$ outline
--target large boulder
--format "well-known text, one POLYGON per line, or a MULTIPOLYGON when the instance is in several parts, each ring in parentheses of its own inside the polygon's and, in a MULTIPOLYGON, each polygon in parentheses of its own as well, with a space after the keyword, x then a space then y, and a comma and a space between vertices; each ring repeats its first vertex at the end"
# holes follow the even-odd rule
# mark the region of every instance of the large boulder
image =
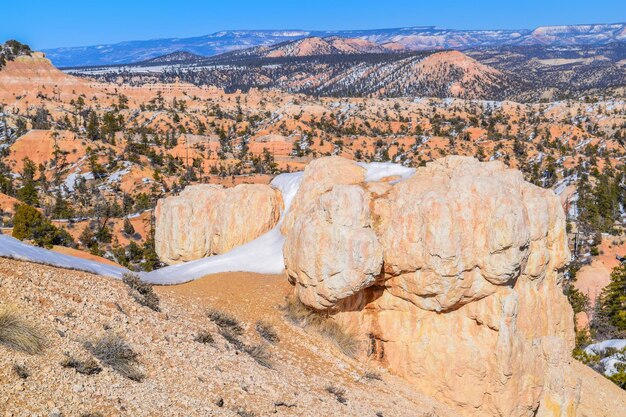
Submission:
POLYGON ((300 184, 299 190, 294 198, 281 226, 281 230, 283 234, 287 235, 292 228, 297 219, 301 218, 316 202, 317 198, 322 194, 328 191, 336 185, 343 184, 356 184, 365 181, 366 170, 355 162, 338 156, 315 159, 305 168, 303 178, 300 184))
POLYGON ((381 271, 383 256, 382 248, 372 227, 370 208, 371 199, 368 193, 359 186, 347 185, 337 185, 317 199, 318 206, 313 207, 301 216, 307 221, 296 221, 286 240, 285 247, 290 249, 285 252, 286 264, 291 282, 296 285, 296 290, 300 299, 307 305, 320 309, 331 307, 339 301, 363 289, 372 285, 381 271))
POLYGON ((219 185, 196 185, 185 188, 179 195, 159 200, 155 212, 156 221, 155 234, 155 248, 160 260, 171 265, 227 252, 235 247, 255 239, 273 228, 278 222, 283 205, 280 192, 269 185, 255 184, 242 184, 229 189, 219 185))
POLYGON ((498 162, 482 163, 470 157, 448 157, 418 169, 412 177, 397 183, 365 182, 356 164, 337 158, 323 158, 306 168, 301 188, 287 217, 291 222, 282 229, 286 236, 284 254, 287 272, 301 302, 314 309, 325 311, 346 329, 367 341, 366 355, 413 382, 417 387, 459 409, 460 414, 497 416, 574 415, 579 397, 577 385, 556 376, 561 368, 567 367, 574 341, 573 313, 562 291, 560 270, 569 259, 564 213, 556 195, 524 181, 522 175, 498 162))

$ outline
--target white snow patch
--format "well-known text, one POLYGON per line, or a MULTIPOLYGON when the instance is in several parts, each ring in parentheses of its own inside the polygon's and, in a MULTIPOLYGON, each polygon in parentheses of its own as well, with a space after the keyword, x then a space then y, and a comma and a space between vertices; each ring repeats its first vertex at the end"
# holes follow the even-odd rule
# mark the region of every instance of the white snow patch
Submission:
POLYGON ((399 176, 403 180, 404 180, 410 177, 415 173, 415 169, 392 163, 386 162, 374 162, 370 163, 357 163, 366 169, 365 182, 371 182, 378 181, 386 177, 399 176))
POLYGON ((78 171, 69 174, 66 179, 65 182, 65 186, 69 192, 73 192, 75 189, 76 183, 78 179, 82 177, 86 180, 93 180, 94 176, 92 172, 89 172, 82 174, 78 171))
POLYGON ((609 377, 619 372, 618 365, 621 364, 626 364, 626 359, 623 354, 616 354, 607 357, 601 360, 604 367, 604 374, 609 377))
POLYGON ((116 278, 121 278, 123 274, 130 271, 123 268, 58 253, 24 243, 12 237, 4 235, 0 235, 0 257, 3 257, 27 261, 59 267, 79 270, 116 278))
POLYGON ((626 364, 626 354, 619 352, 626 348, 626 339, 612 339, 590 345, 585 348, 585 352, 590 355, 603 355, 607 349, 614 349, 618 352, 610 355, 601 359, 604 374, 609 377, 617 373, 618 373, 618 364, 626 364))
POLYGON ((588 345, 585 349, 585 353, 595 355, 602 354, 606 350, 610 348, 614 349, 619 350, 626 348, 626 339, 611 339, 607 340, 597 343, 588 345))

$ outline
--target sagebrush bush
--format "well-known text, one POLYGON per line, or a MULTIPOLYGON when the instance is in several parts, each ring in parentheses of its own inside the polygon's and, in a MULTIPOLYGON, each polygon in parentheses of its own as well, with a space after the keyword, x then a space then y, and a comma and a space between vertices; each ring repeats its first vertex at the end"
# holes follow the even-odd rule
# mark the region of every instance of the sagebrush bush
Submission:
POLYGON ((102 369, 95 360, 91 359, 84 360, 80 360, 72 357, 68 357, 61 363, 61 367, 74 369, 77 372, 84 375, 92 375, 100 373, 102 369))
POLYGON ((345 393, 346 393, 345 389, 332 385, 328 385, 325 389, 328 393, 332 394, 339 403, 343 404, 347 404, 347 400, 345 397, 345 393))
POLYGON ((130 294, 138 303, 151 309, 154 311, 160 311, 160 300, 154 291, 152 285, 143 281, 135 274, 128 273, 123 275, 122 281, 130 288, 130 294))
POLYGON ((260 336, 271 343, 276 343, 280 341, 278 334, 273 326, 269 323, 262 321, 258 321, 255 327, 260 336))
POLYGON ((121 375, 129 379, 140 382, 144 379, 144 374, 138 369, 138 355, 121 337, 114 335, 108 334, 93 342, 89 342, 85 344, 85 348, 89 351, 103 364, 110 367, 121 375))
POLYGON ((233 316, 227 313, 220 310, 214 309, 210 309, 207 313, 208 318, 216 324, 221 330, 225 330, 232 334, 239 336, 243 335, 243 327, 239 320, 233 316))
POLYGON ((354 357, 358 351, 361 343, 356 336, 343 330, 334 320, 307 307, 296 296, 290 296, 285 298, 285 302, 282 308, 285 318, 299 327, 311 329, 335 343, 343 353, 350 357, 354 357))
POLYGON ((46 338, 39 329, 22 318, 16 307, 8 305, 0 306, 0 344, 8 348, 30 354, 36 354, 40 353, 44 350, 46 342, 46 338))

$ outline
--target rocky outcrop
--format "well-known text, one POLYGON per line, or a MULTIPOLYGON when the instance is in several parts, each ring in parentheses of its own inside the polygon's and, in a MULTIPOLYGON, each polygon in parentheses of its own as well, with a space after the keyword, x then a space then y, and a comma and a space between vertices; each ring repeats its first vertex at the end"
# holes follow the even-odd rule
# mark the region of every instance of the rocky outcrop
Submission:
POLYGON ((256 184, 242 184, 232 188, 227 188, 217 185, 199 185, 187 187, 180 195, 160 200, 156 208, 155 249, 160 259, 169 264, 176 264, 226 252, 235 247, 253 240, 273 228, 278 222, 283 205, 279 191, 268 185, 256 184))
POLYGON ((309 165, 282 230, 286 235, 284 254, 287 272, 300 300, 310 308, 328 311, 343 327, 368 341, 363 355, 378 361, 433 396, 457 408, 463 415, 516 416, 574 416, 580 394, 577 384, 559 377, 559 369, 567 368, 574 341, 573 313, 561 289, 560 269, 569 261, 564 212, 555 194, 525 182, 520 172, 506 168, 501 162, 482 163, 467 157, 448 157, 418 169, 412 177, 396 184, 364 181, 362 167, 340 158, 325 158, 309 165))
POLYGON ((322 158, 314 160, 306 167, 304 176, 300 185, 299 191, 294 198, 281 226, 281 230, 283 234, 288 235, 297 219, 301 218, 316 202, 317 198, 330 190, 335 186, 341 184, 355 184, 364 181, 366 170, 353 161, 337 156, 322 158))
POLYGON ((286 240, 284 253, 291 282, 295 284, 299 297, 305 304, 319 309, 323 309, 334 306, 338 301, 372 285, 381 271, 383 252, 382 248, 373 229, 370 210, 371 198, 367 192, 358 186, 338 185, 321 195, 315 206, 298 218, 307 221, 296 221, 286 240))

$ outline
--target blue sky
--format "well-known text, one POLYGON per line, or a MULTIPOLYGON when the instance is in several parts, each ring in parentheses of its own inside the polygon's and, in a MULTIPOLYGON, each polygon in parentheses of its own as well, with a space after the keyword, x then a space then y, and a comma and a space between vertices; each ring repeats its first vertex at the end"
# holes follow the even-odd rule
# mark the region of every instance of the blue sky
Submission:
POLYGON ((591 1, 569 0, 525 0, 464 0, 385 0, 381 1, 363 0, 324 0, 302 1, 294 0, 186 1, 112 0, 90 1, 0 0, 1 21, 0 28, 0 41, 15 38, 39 49, 62 46, 76 46, 144 39, 197 36, 230 29, 360 29, 431 25, 459 29, 476 29, 531 28, 542 25, 626 22, 626 4, 624 0, 599 0, 591 1))

